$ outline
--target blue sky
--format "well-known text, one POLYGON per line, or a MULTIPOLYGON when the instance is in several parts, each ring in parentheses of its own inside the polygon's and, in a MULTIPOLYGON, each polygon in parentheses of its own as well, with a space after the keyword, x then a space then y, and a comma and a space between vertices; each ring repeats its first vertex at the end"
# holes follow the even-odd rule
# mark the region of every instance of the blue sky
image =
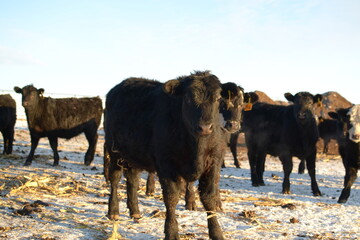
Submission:
POLYGON ((315 94, 330 91, 337 91, 353 103, 360 103, 359 85, 360 77, 360 0, 220 0, 174 1, 168 0, 96 1, 92 0, 82 1, 65 0, 59 1, 36 0, 30 1, 18 0, 16 1, 0 1, 0 90, 12 90, 14 86, 22 87, 29 84, 44 88, 46 93, 65 93, 83 95, 98 95, 103 96, 115 85, 128 77, 146 77, 164 82, 178 76, 188 74, 194 70, 210 70, 224 82, 234 81, 249 91, 260 90, 266 92, 272 99, 285 100, 283 93, 288 92, 308 91, 315 94))

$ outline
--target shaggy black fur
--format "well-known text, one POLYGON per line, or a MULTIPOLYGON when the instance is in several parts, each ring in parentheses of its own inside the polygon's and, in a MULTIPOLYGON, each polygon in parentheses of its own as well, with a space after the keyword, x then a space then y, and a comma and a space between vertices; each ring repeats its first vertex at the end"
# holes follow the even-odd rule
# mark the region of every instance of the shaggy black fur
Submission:
MULTIPOLYGON (((135 78, 126 79, 109 91, 106 101, 105 134, 106 149, 109 153, 110 159, 109 173, 111 186, 108 215, 110 219, 117 219, 119 215, 119 206, 117 194, 117 187, 124 167, 126 167, 128 202, 131 216, 138 217, 140 213, 137 204, 138 173, 143 169, 152 172, 157 171, 163 191, 163 197, 167 210, 165 224, 165 239, 179 239, 178 228, 175 211, 179 198, 180 187, 182 179, 189 183, 199 179, 199 188, 200 198, 209 217, 216 209, 216 198, 220 173, 221 159, 225 148, 219 142, 222 137, 221 128, 219 122, 219 105, 221 86, 217 77, 206 71, 204 72, 196 72, 188 76, 169 81, 163 84, 157 81, 135 78)), ((224 239, 216 215, 208 219, 209 234, 211 239, 224 239)))
MULTIPOLYGON (((221 93, 221 98, 219 111, 222 116, 221 125, 223 129, 222 133, 224 134, 225 144, 229 145, 234 157, 234 163, 236 167, 240 167, 240 164, 237 158, 236 143, 234 144, 232 139, 238 136, 240 126, 242 106, 244 101, 244 89, 234 83, 229 82, 221 85, 222 90, 221 93)), ((195 193, 192 182, 186 183, 185 192, 185 208, 188 210, 196 210, 195 193)), ((154 194, 155 188, 155 172, 149 172, 147 180, 146 189, 146 195, 150 196, 154 194)), ((105 146, 104 151, 104 175, 107 183, 110 183, 109 174, 108 172, 110 159, 105 146)), ((218 209, 221 209, 221 202, 219 201, 218 205, 218 209)), ((223 162, 223 167, 225 166, 223 162)))
POLYGON ((14 99, 8 94, 4 94, 6 95, 0 95, 0 130, 2 134, 4 143, 4 147, 3 154, 10 154, 12 153, 14 137, 14 128, 16 120, 16 103, 14 99))
POLYGON ((308 171, 311 178, 311 186, 314 196, 321 196, 316 180, 315 171, 316 149, 316 143, 319 136, 315 118, 313 112, 313 105, 322 99, 321 95, 314 96, 306 92, 300 92, 294 96, 289 93, 285 94, 286 99, 294 104, 286 106, 273 105, 259 102, 254 104, 251 111, 243 111, 243 117, 242 128, 245 134, 245 138, 248 151, 248 156, 251 169, 251 180, 253 186, 259 186, 264 185, 263 175, 264 171, 266 154, 270 154, 279 157, 283 165, 284 174, 283 189, 284 194, 290 194, 290 183, 289 178, 293 168, 292 157, 295 156, 301 159, 305 159, 308 171))
POLYGON ((58 137, 69 139, 78 135, 84 133, 89 143, 89 147, 85 155, 84 163, 89 166, 93 160, 98 136, 97 131, 101 120, 102 112, 102 102, 99 97, 89 98, 61 98, 55 99, 48 97, 43 97, 44 88, 38 89, 31 85, 22 88, 14 87, 15 92, 22 94, 22 104, 25 109, 29 129, 31 137, 31 150, 24 165, 31 165, 35 150, 41 137, 48 137, 52 149, 54 153, 54 166, 59 165, 59 157, 57 149, 58 141, 58 137))

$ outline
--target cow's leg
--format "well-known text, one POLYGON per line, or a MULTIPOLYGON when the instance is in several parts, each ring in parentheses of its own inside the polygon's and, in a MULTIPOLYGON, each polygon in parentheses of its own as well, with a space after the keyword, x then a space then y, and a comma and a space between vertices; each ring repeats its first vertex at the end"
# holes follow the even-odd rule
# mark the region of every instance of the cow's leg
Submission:
POLYGON ((328 153, 328 147, 330 140, 329 138, 325 138, 324 140, 324 144, 323 153, 326 154, 328 153))
POLYGON ((28 166, 31 165, 32 161, 34 156, 35 150, 39 142, 39 139, 41 138, 36 137, 33 135, 31 135, 31 149, 29 154, 24 164, 24 166, 28 166))
POLYGON ((137 193, 139 186, 139 174, 141 170, 129 167, 127 167, 125 171, 126 180, 127 192, 127 206, 130 212, 130 217, 135 219, 136 220, 141 218, 141 217, 138 205, 138 191, 137 193))
POLYGON ((149 172, 148 175, 146 186, 146 195, 149 196, 153 196, 155 192, 155 177, 156 173, 154 172, 149 172))
POLYGON ((257 170, 258 182, 259 186, 265 186, 264 180, 263 178, 265 167, 266 153, 261 153, 263 152, 259 153, 258 152, 257 161, 257 170))
POLYGON ((204 206, 205 210, 207 211, 208 221, 209 235, 210 239, 217 240, 222 240, 224 239, 222 231, 217 219, 216 212, 219 198, 218 183, 220 177, 218 169, 215 167, 205 174, 199 179, 199 192, 201 201, 204 206))
POLYGON ((283 167, 284 175, 283 184, 283 188, 282 193, 285 194, 289 194, 291 193, 290 188, 290 175, 292 171, 293 167, 292 157, 288 155, 284 155, 279 157, 282 163, 283 167))
POLYGON ((310 156, 306 158, 306 164, 310 178, 311 178, 311 185, 312 191, 314 196, 321 196, 321 193, 318 187, 318 185, 316 179, 316 149, 310 156))
POLYGON ((59 164, 59 156, 57 148, 58 146, 58 141, 57 137, 48 137, 50 145, 53 151, 54 159, 53 166, 58 166, 59 164))
POLYGON ((3 130, 2 132, 4 144, 4 147, 3 154, 10 154, 12 153, 13 143, 14 134, 14 130, 10 128, 3 130))
POLYGON ((107 184, 111 183, 110 182, 109 171, 110 161, 110 157, 109 153, 106 148, 106 144, 104 144, 103 149, 103 165, 104 177, 107 184))
POLYGON ((160 173, 159 175, 159 179, 162 187, 163 195, 163 199, 166 207, 166 211, 165 230, 164 229, 165 235, 165 240, 180 240, 180 238, 178 232, 178 223, 176 219, 176 216, 175 211, 179 198, 180 190, 180 186, 181 182, 180 179, 176 182, 168 178, 162 178, 160 173))
POLYGON ((304 174, 305 170, 305 159, 300 159, 300 161, 298 169, 298 173, 300 174, 304 174))
POLYGON ((259 186, 258 176, 257 171, 258 173, 257 166, 257 155, 255 151, 251 149, 248 149, 248 158, 250 167, 251 175, 252 186, 256 186, 255 187, 259 186))
POLYGON ((346 167, 346 172, 344 180, 344 189, 343 189, 339 198, 338 203, 346 203, 350 195, 351 189, 351 187, 355 181, 357 177, 357 173, 358 169, 355 167, 346 167))
POLYGON ((110 160, 109 171, 109 178, 111 186, 110 196, 108 206, 108 218, 112 220, 117 220, 119 217, 119 211, 118 190, 118 185, 122 175, 123 169, 124 168, 120 165, 118 163, 119 160, 113 159, 110 160))
POLYGON ((6 152, 6 141, 5 132, 3 131, 1 131, 3 137, 4 145, 3 154, 7 153, 6 152))
POLYGON ((89 166, 92 162, 93 161, 96 148, 97 138, 98 140, 97 127, 95 126, 91 128, 90 128, 85 131, 85 135, 89 144, 88 149, 85 155, 84 162, 85 165, 89 166))
POLYGON ((188 211, 189 210, 195 211, 196 209, 195 193, 193 184, 195 183, 193 182, 186 182, 186 186, 185 201, 185 207, 188 211))
POLYGON ((234 164, 236 167, 237 168, 241 168, 240 162, 239 161, 237 157, 237 143, 239 134, 237 133, 233 134, 231 134, 230 141, 230 149, 232 153, 234 160, 234 164))
POLYGON ((14 133, 14 127, 12 127, 9 129, 8 144, 6 153, 9 154, 11 154, 13 149, 14 133))

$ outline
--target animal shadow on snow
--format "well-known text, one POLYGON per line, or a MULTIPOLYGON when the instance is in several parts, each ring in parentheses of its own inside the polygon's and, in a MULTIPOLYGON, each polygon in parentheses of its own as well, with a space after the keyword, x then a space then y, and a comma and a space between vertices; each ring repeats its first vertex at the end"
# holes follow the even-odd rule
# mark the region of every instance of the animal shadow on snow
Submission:
MULTIPOLYGON (((310 201, 323 202, 329 204, 337 204, 337 201, 343 188, 344 176, 332 176, 321 174, 316 175, 317 180, 322 196, 314 197, 310 186, 311 182, 310 177, 306 170, 304 174, 297 174, 298 161, 294 159, 294 169, 290 176, 291 190, 291 195, 282 194, 283 171, 271 170, 266 170, 266 165, 275 163, 272 161, 268 161, 265 165, 265 169, 264 176, 265 186, 253 187, 251 183, 251 179, 249 167, 242 162, 242 169, 235 168, 229 163, 227 168, 221 170, 220 187, 221 190, 236 190, 241 193, 259 195, 270 195, 275 198, 284 199, 292 199, 302 201, 310 201)), ((351 189, 351 194, 346 204, 351 205, 360 206, 360 196, 359 179, 356 180, 351 189)), ((281 165, 280 160, 277 164, 281 165)))

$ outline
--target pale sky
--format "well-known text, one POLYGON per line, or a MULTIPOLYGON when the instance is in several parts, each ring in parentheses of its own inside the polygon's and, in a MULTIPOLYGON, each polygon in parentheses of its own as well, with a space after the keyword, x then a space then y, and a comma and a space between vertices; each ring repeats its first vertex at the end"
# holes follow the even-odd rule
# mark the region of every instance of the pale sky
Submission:
POLYGON ((112 87, 128 77, 144 77, 164 82, 179 76, 188 74, 195 70, 210 70, 223 82, 235 82, 247 91, 261 90, 276 100, 285 100, 283 93, 290 92, 308 91, 314 94, 330 91, 336 91, 353 103, 360 103, 360 0, 190 0, 175 1, 169 0, 133 0, 129 1, 83 0, 58 0, 18 0, 14 1, 0 0, 0 90, 12 90, 15 85, 21 87, 31 84, 45 89, 45 93, 62 93, 105 96, 112 87))

